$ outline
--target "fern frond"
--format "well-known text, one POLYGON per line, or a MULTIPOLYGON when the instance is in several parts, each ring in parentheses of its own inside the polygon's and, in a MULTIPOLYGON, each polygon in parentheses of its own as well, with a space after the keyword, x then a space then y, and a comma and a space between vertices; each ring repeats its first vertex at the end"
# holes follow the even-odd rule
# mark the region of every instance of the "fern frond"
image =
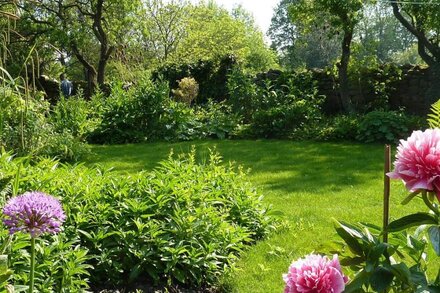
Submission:
POLYGON ((440 100, 438 100, 438 101, 431 105, 431 113, 428 114, 427 122, 428 122, 430 128, 440 128, 440 100))

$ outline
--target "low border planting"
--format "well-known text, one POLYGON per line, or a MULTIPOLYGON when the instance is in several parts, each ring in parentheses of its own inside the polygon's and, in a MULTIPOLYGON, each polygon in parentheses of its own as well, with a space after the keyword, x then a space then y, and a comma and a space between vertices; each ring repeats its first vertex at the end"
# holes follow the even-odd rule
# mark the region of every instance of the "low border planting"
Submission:
MULTIPOLYGON (((42 236, 43 247, 37 249, 37 263, 46 265, 36 267, 36 287, 38 291, 69 289, 75 291, 89 287, 96 288, 133 288, 141 284, 170 287, 177 285, 192 288, 216 286, 220 276, 231 267, 239 254, 246 246, 266 236, 277 224, 269 217, 267 208, 262 205, 261 198, 245 179, 245 172, 232 164, 224 166, 219 155, 212 151, 204 164, 198 164, 195 159, 195 150, 188 154, 176 157, 171 156, 152 172, 141 172, 132 176, 121 176, 112 172, 83 166, 60 165, 54 160, 43 160, 32 166, 24 159, 14 159, 4 152, 0 157, 1 192, 3 202, 13 194, 20 194, 29 190, 38 190, 52 195, 61 200, 67 217, 62 232, 54 236, 42 236), (82 254, 75 263, 73 258, 75 254, 82 254), (69 262, 60 267, 64 260, 69 262)), ((11 238, 10 247, 5 249, 3 254, 8 254, 14 272, 10 284, 28 284, 27 271, 24 267, 28 264, 29 252, 25 234, 11 238)), ((2 242, 10 237, 4 227, 0 234, 2 242)))

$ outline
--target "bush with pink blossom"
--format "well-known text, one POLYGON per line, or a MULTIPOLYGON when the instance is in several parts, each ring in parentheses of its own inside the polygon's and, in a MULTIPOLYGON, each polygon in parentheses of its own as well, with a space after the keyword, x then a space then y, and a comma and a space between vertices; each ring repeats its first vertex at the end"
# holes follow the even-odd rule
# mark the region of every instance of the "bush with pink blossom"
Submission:
POLYGON ((440 292, 440 270, 435 278, 431 279, 427 273, 430 266, 430 257, 435 257, 434 262, 438 264, 440 253, 440 129, 436 128, 423 131, 414 131, 407 140, 401 140, 399 144, 393 171, 386 174, 390 178, 401 179, 410 193, 401 203, 406 204, 416 197, 420 197, 427 207, 427 211, 414 213, 393 221, 383 228, 370 224, 352 224, 335 221, 336 231, 343 241, 342 247, 337 251, 341 260, 340 264, 347 267, 353 276, 348 283, 336 257, 331 261, 326 257, 322 257, 318 255, 310 255, 293 263, 289 269, 288 274, 284 275, 285 287, 285 293, 316 292, 440 292), (434 251, 429 254, 428 250, 434 251))

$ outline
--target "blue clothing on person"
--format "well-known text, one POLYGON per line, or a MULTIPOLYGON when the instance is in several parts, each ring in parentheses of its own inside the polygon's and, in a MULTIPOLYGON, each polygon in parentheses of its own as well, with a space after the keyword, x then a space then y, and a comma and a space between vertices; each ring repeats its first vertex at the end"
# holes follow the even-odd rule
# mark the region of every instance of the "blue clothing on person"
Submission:
POLYGON ((73 87, 72 83, 68 80, 67 79, 63 79, 61 82, 61 90, 63 95, 67 97, 71 95, 72 93, 73 87))

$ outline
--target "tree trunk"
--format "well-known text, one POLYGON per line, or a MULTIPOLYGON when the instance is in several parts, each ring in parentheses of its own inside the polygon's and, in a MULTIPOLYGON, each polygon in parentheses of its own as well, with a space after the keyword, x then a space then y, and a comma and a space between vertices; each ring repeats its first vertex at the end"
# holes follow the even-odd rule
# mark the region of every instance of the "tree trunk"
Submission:
POLYGON ((86 76, 87 86, 86 93, 85 93, 87 97, 91 97, 94 93, 96 88, 97 88, 96 78, 97 74, 95 69, 93 68, 87 68, 86 71, 86 76))
POLYGON ((85 71, 87 83, 86 96, 91 96, 94 92, 96 88, 97 84, 96 81, 97 73, 95 68, 92 64, 88 62, 80 52, 76 44, 72 42, 71 47, 73 52, 75 56, 78 60, 83 66, 85 71))
POLYGON ((113 51, 114 47, 109 45, 108 37, 103 27, 103 12, 104 0, 98 0, 96 4, 96 12, 93 17, 94 22, 93 23, 93 31, 100 43, 100 53, 98 65, 97 80, 99 86, 100 86, 102 90, 105 82, 105 71, 107 63, 113 51))
POLYGON ((105 71, 107 63, 107 60, 103 58, 102 54, 100 57, 100 59, 98 65, 97 77, 97 81, 98 85, 102 88, 105 82, 105 71))
POLYGON ((348 65, 350 60, 351 50, 351 43, 353 36, 353 29, 348 29, 344 31, 342 43, 342 53, 340 62, 338 65, 338 73, 340 94, 340 98, 343 109, 345 112, 350 113, 354 111, 353 105, 349 95, 348 65))

